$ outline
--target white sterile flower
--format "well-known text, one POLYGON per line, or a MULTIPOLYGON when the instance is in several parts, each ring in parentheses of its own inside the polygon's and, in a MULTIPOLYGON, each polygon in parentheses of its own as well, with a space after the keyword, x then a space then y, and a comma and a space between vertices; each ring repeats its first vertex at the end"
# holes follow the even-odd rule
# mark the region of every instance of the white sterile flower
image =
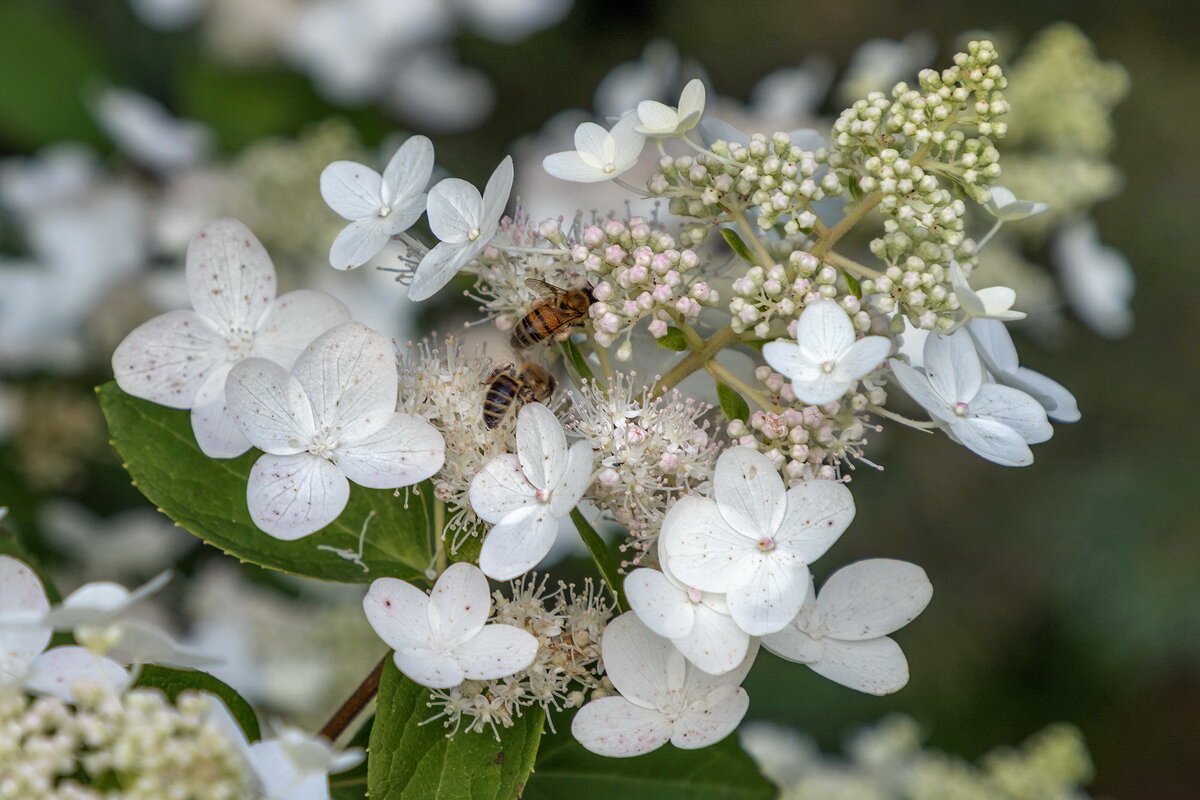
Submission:
POLYGON ((608 132, 601 126, 591 122, 585 122, 579 125, 574 135, 575 150, 559 152, 546 156, 543 160, 543 167, 547 173, 562 180, 587 183, 611 180, 636 165, 644 145, 645 137, 636 130, 639 117, 632 113, 624 116, 608 132))
POLYGON ((929 336, 925 346, 923 370, 918 370, 896 359, 888 361, 894 376, 902 388, 938 422, 946 429, 951 438, 986 459, 1005 466, 1027 466, 1034 458, 1028 446, 1051 439, 1053 432, 1045 411, 1038 401, 1017 389, 995 383, 985 383, 983 368, 969 332, 960 330, 948 336, 929 336))
POLYGON ((397 370, 393 345, 384 336, 358 323, 347 322, 325 333, 304 350, 290 373, 272 361, 256 358, 243 360, 228 374, 229 407, 246 438, 265 453, 254 463, 247 486, 247 501, 252 519, 258 527, 277 539, 292 540, 317 532, 336 519, 348 503, 351 481, 369 488, 394 488, 416 484, 439 471, 445 458, 442 435, 422 418, 396 412, 397 370))
POLYGON ((306 345, 323 332, 350 317, 342 302, 319 291, 299 290, 276 297, 276 275, 268 254, 247 227, 236 220, 225 219, 208 223, 192 240, 188 249, 186 271, 188 291, 194 310, 173 310, 152 319, 132 331, 115 350, 111 364, 118 385, 129 394, 171 407, 191 410, 192 427, 201 450, 212 458, 233 458, 247 451, 251 446, 236 426, 226 402, 226 379, 232 365, 244 358, 256 355, 289 368, 306 345))
POLYGON ((763 355, 768 364, 791 380, 796 397, 805 403, 819 405, 835 401, 842 397, 855 381, 874 371, 887 357, 891 348, 891 340, 881 336, 867 336, 858 340, 849 317, 839 304, 832 300, 822 299, 808 306, 800 315, 797 327, 797 342, 776 341, 767 343, 763 348, 763 355))
POLYGON ((430 229, 440 242, 424 256, 417 268, 408 291, 409 300, 420 301, 429 298, 446 285, 456 273, 473 260, 491 241, 495 235, 509 197, 513 180, 513 164, 511 156, 506 156, 491 175, 482 196, 474 185, 457 178, 446 178, 430 189, 428 200, 428 217, 430 229))
POLYGON ((312 736, 294 728, 284 728, 276 738, 251 743, 244 752, 261 784, 265 800, 328 800, 330 796, 329 775, 347 770, 361 762, 365 754, 357 748, 340 752, 335 751, 330 742, 319 736, 312 736))
POLYGON ((985 318, 1007 321, 1025 319, 1026 313, 1012 310, 1016 298, 1016 292, 1008 287, 999 286, 989 287, 975 291, 969 285, 959 264, 952 261, 950 265, 951 282, 961 310, 970 318, 985 318))
POLYGON ((533 635, 514 626, 498 623, 486 624, 491 610, 491 598, 487 580, 479 568, 463 561, 448 567, 437 580, 430 595, 399 579, 381 578, 374 581, 363 601, 363 607, 368 621, 382 640, 395 650, 393 658, 398 669, 415 682, 431 688, 452 688, 467 680, 491 680, 511 675, 528 667, 537 655, 538 641, 533 635))
POLYGON ((65 630, 84 625, 104 625, 114 622, 132 605, 162 589, 171 578, 171 572, 164 572, 132 591, 119 584, 108 581, 99 581, 86 584, 67 595, 60 604, 48 611, 44 617, 44 623, 56 629, 65 630))
POLYGON ((989 198, 985 207, 999 222, 1010 222, 1022 220, 1043 213, 1051 207, 1046 203, 1023 200, 1018 200, 1012 191, 1002 186, 996 185, 989 188, 989 198))
POLYGON ((667 569, 683 582, 702 591, 725 594, 731 616, 748 635, 759 636, 781 630, 798 613, 809 590, 809 565, 826 552, 851 522, 856 511, 850 491, 841 483, 824 480, 807 481, 787 490, 778 471, 765 455, 749 447, 732 447, 720 455, 714 473, 714 499, 697 496, 682 497, 672 508, 663 524, 660 547, 667 569))
POLYGON ((1116 249, 1103 245, 1099 240, 1095 224, 1088 219, 1069 224, 1056 236, 1052 246, 1052 251, 1060 273, 1065 294, 1073 310, 1085 324, 1098 334, 1111 338, 1119 338, 1129 334, 1133 326, 1133 315, 1130 305, 1135 286, 1134 274, 1128 260, 1116 249))
POLYGON ((638 104, 636 113, 639 123, 634 129, 637 133, 647 137, 659 138, 679 136, 696 127, 703 113, 705 102, 705 89, 703 81, 693 78, 683 89, 679 101, 678 108, 673 108, 655 100, 643 100, 638 104))
POLYGON ((434 149, 430 140, 423 136, 413 136, 406 140, 391 158, 382 175, 367 166, 349 161, 336 161, 325 167, 320 176, 321 195, 330 208, 350 222, 336 237, 330 251, 330 263, 334 268, 345 270, 360 266, 378 254, 393 236, 410 228, 425 210, 426 200, 425 189, 430 179, 434 163, 434 149))
POLYGON ((1042 405, 1050 419, 1066 423, 1078 421, 1081 417, 1074 395, 1061 384, 1045 375, 1019 365, 1017 350, 1004 323, 994 320, 975 319, 968 324, 967 329, 975 342, 979 353, 988 371, 996 382, 1019 390, 1031 396, 1042 405))
POLYGON ((200 122, 175 118, 158 102, 138 92, 128 89, 111 87, 100 92, 93 105, 96 117, 118 148, 140 164, 155 170, 166 172, 190 167, 203 159, 211 149, 213 139, 212 132, 200 122))
POLYGON ((811 593, 803 608, 792 623, 779 632, 762 638, 763 646, 783 658, 805 664, 824 677, 858 691, 879 695, 896 692, 907 683, 909 675, 907 662, 899 646, 887 635, 910 623, 924 610, 932 597, 932 587, 923 569, 911 563, 889 559, 869 559, 843 567, 831 575, 818 593, 811 593))
POLYGON ((749 648, 750 638, 731 617, 724 597, 684 585, 668 572, 641 567, 629 573, 624 582, 625 595, 631 609, 648 628, 658 635, 667 638, 693 664, 705 672, 716 675, 727 673, 742 663, 749 648))
POLYGON ((497 580, 509 580, 527 572, 547 555, 555 541, 560 523, 579 502, 592 480, 593 452, 589 442, 581 440, 568 448, 565 431, 553 412, 540 403, 530 403, 520 409, 516 427, 517 454, 503 454, 490 460, 471 482, 469 496, 471 506, 481 519, 494 524, 483 542, 478 565, 488 577, 497 580))
POLYGON ((610 622, 602 638, 602 657, 608 676, 621 696, 608 696, 585 704, 572 720, 572 735, 587 749, 602 756, 627 757, 651 752, 669 741, 680 749, 696 749, 715 744, 734 731, 746 713, 750 697, 739 685, 752 665, 755 653, 751 652, 737 668, 720 676, 709 675, 693 665, 667 640, 654 633, 631 611, 610 622))
POLYGON ((130 683, 130 675, 121 665, 107 658, 96 655, 81 647, 69 646, 46 649, 51 640, 52 628, 43 621, 50 608, 50 602, 41 581, 33 570, 23 562, 10 556, 0 555, 0 685, 20 685, 31 691, 54 696, 69 702, 74 700, 72 687, 82 682, 97 682, 123 689, 130 683))

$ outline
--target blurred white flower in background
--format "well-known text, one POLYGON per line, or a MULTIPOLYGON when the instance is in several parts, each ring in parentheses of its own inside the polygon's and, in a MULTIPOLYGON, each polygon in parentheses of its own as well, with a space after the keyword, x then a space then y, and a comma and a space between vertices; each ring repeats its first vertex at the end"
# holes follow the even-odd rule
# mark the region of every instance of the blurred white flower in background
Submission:
POLYGON ((198 544, 196 538, 172 523, 165 515, 148 508, 131 509, 103 519, 82 505, 66 500, 52 500, 42 508, 39 517, 40 527, 51 544, 72 558, 71 575, 74 579, 95 580, 103 578, 115 580, 131 580, 144 579, 174 564, 177 559, 198 544))
POLYGON ((191 167, 207 156, 213 145, 213 133, 203 124, 193 120, 177 119, 155 100, 131 89, 111 87, 100 92, 93 102, 93 111, 98 121, 119 149, 140 165, 164 173, 191 167))
POLYGON ((1073 310, 1085 324, 1098 334, 1110 338, 1119 338, 1129 334, 1133 326, 1133 314, 1129 305, 1134 291, 1134 276, 1128 260, 1118 251, 1101 243, 1094 223, 1088 219, 1068 225, 1054 239, 1052 250, 1062 281, 1064 292, 1073 310))

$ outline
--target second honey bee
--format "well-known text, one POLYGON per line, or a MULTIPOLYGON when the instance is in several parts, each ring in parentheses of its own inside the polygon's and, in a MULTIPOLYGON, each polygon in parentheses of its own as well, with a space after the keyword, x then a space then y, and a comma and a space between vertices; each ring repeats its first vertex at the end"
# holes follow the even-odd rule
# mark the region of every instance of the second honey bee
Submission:
POLYGON ((594 298, 590 284, 580 289, 564 289, 536 279, 528 279, 525 284, 539 293, 539 297, 534 302, 530 312, 516 324, 511 335, 511 344, 516 349, 523 349, 560 334, 564 335, 571 327, 582 325, 594 298))
POLYGON ((496 428, 514 405, 518 407, 531 402, 543 402, 549 399, 555 388, 555 379, 542 367, 529 361, 518 366, 511 362, 506 362, 493 369, 487 381, 483 407, 483 420, 488 429, 496 428))

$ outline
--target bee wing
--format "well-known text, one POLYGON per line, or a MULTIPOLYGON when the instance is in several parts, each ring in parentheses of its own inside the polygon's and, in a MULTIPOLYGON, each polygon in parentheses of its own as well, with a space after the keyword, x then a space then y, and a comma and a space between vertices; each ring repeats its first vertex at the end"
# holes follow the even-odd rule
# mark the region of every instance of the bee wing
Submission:
POLYGON ((542 298, 552 298, 562 293, 562 289, 539 279, 529 278, 525 281, 526 286, 538 293, 542 298))

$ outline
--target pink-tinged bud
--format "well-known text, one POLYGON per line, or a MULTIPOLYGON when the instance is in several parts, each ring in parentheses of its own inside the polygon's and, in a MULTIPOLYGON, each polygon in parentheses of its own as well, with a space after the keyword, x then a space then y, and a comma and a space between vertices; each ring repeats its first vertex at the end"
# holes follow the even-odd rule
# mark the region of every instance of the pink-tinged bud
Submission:
POLYGON ((797 409, 789 408, 783 412, 782 417, 785 422, 789 427, 794 428, 802 424, 803 420, 802 414, 797 409))
POLYGON ((752 435, 748 434, 740 437, 737 441, 738 445, 757 448, 758 443, 756 438, 752 435))
POLYGON ((604 468, 597 474, 597 479, 601 485, 610 488, 618 484, 620 479, 618 473, 613 468, 604 468))
POLYGON ((574 263, 583 263, 589 255, 588 249, 584 246, 580 244, 576 244, 571 249, 571 258, 574 263))
POLYGON ((600 331, 611 334, 615 334, 621 329, 621 320, 617 315, 610 312, 603 315, 596 323, 595 327, 600 331))
POLYGON ((790 316, 794 314, 796 309, 795 304, 791 299, 786 297, 779 300, 778 307, 781 313, 785 315, 790 316))
POLYGON ((639 264, 632 267, 627 271, 628 277, 630 284, 639 284, 645 282, 649 276, 649 272, 645 266, 639 264))
POLYGON ((826 446, 834 441, 834 436, 831 423, 827 421, 818 427, 815 433, 815 437, 818 443, 826 446))
POLYGON ((649 226, 638 218, 630 219, 630 234, 634 241, 641 242, 646 241, 649 237, 651 232, 649 226))
POLYGON ((611 347, 615 340, 615 335, 600 331, 596 331, 594 338, 597 344, 604 348, 611 347))
POLYGON ((727 427, 727 434, 731 437, 740 437, 747 434, 747 429, 744 421, 737 419, 736 420, 730 421, 727 427))
POLYGON ((703 592, 695 587, 689 587, 687 590, 687 595, 690 602, 695 603, 700 603, 703 596, 703 592))
POLYGON ((645 430, 638 426, 633 424, 628 424, 625 429, 625 440, 629 443, 635 445, 643 443, 647 437, 645 430))
POLYGON ((678 459, 676 455, 672 453, 666 453, 660 458, 659 469, 664 472, 672 472, 678 467, 678 459))
POLYGON ((709 298, 711 291, 709 285, 703 280, 692 285, 690 292, 692 297, 702 302, 709 298))
POLYGON ((606 281, 602 281, 593 288, 593 297, 598 301, 609 301, 613 296, 613 289, 610 283, 606 281))
POLYGON ((788 322, 786 329, 788 336, 793 339, 797 339, 798 319, 793 319, 788 322))
POLYGON ((774 296, 779 295, 782 291, 782 286, 779 280, 768 280, 764 282, 763 287, 764 292, 770 296, 774 296))
POLYGON ((857 298, 852 295, 847 295, 842 299, 841 304, 844 310, 846 310, 849 315, 856 315, 861 309, 861 303, 857 298))
POLYGON ((614 271, 612 275, 617 285, 622 288, 627 289, 632 285, 632 282, 629 275, 629 269, 622 267, 614 271))
POLYGON ((643 246, 639 246, 633 252, 633 263, 644 270, 649 267, 655 254, 649 247, 643 246))
POLYGON ((611 240, 616 240, 620 238, 625 234, 627 229, 623 223, 617 220, 607 220, 604 225, 605 236, 611 240))
POLYGON ((763 383, 772 373, 772 368, 766 365, 761 365, 756 367, 754 373, 756 380, 763 383))
POLYGON ((626 256, 626 252, 621 246, 613 244, 608 247, 604 250, 604 261, 609 264, 614 266, 622 263, 626 256))
POLYGON ((601 272, 602 263, 600 258, 597 254, 593 253, 588 255, 588 256, 584 263, 585 267, 588 272, 597 273, 601 272))
POLYGON ((650 322, 648 328, 649 333, 656 339, 663 337, 668 332, 668 326, 666 322, 662 320, 655 319, 650 322))
POLYGON ((636 299, 636 304, 641 310, 646 311, 652 309, 655 305, 654 297, 648 292, 642 292, 636 299))
POLYGON ((807 406, 802 411, 803 419, 803 423, 806 427, 815 428, 821 425, 824 421, 824 417, 816 406, 807 406))
POLYGON ((628 299, 622 302, 622 313, 626 318, 631 318, 640 316, 641 309, 635 300, 628 299))
POLYGON ((686 249, 680 252, 678 262, 682 270, 690 270, 697 267, 700 260, 698 255, 690 249, 686 249))
POLYGON ((689 317, 694 316, 691 312, 692 310, 692 301, 684 297, 682 297, 675 301, 675 310, 684 315, 689 317))
POLYGON ((604 240, 604 233, 602 229, 591 224, 584 229, 582 238, 583 244, 590 248, 595 248, 602 244, 604 240))
POLYGON ((547 219, 540 223, 539 228, 539 234, 544 238, 548 240, 552 240, 557 237, 560 231, 559 220, 555 219, 547 219))
POLYGON ((648 183, 648 188, 651 193, 657 195, 664 194, 670 187, 669 181, 661 174, 655 173, 650 179, 648 183))
POLYGON ((652 295, 656 303, 661 304, 665 304, 670 302, 674 296, 671 286, 659 285, 655 286, 652 295))
POLYGON ((663 275, 671 269, 672 265, 670 259, 666 254, 659 253, 652 258, 650 266, 652 271, 657 275, 663 275))
POLYGON ((763 453, 770 460, 777 470, 782 469, 787 459, 784 456, 778 449, 773 448, 763 453))
POLYGON ((837 476, 836 471, 831 465, 824 465, 817 470, 817 478, 823 480, 835 480, 837 476))
POLYGON ((789 453, 793 459, 803 462, 807 460, 809 455, 809 447, 805 444, 795 444, 790 448, 789 453))
POLYGON ((673 269, 666 272, 662 277, 662 282, 671 287, 679 286, 683 281, 679 272, 673 269))
POLYGON ((738 314, 738 318, 743 322, 747 324, 752 324, 758 321, 759 317, 759 313, 753 306, 747 305, 738 314))
POLYGON ((776 373, 769 376, 765 383, 772 392, 777 395, 780 393, 784 385, 785 381, 784 377, 777 373, 776 373))
POLYGON ((793 481, 803 481, 805 473, 804 464, 800 461, 794 460, 787 463, 784 471, 789 479, 793 481))

